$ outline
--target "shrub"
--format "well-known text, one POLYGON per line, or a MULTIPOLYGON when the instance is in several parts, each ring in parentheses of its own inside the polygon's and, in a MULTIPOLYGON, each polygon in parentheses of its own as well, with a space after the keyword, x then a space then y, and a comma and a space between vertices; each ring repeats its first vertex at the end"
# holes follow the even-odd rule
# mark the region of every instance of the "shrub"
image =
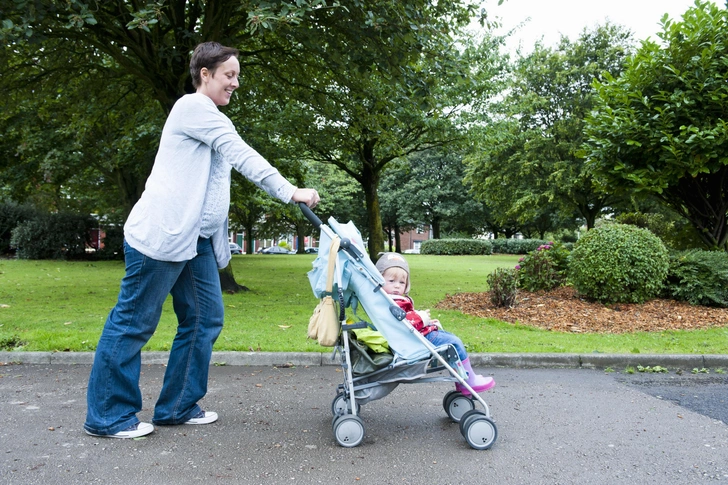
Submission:
POLYGON ((31 219, 36 216, 36 210, 30 206, 24 205, 19 205, 12 203, 0 203, 0 254, 8 253, 11 249, 10 243, 12 230, 16 228, 19 224, 31 219))
POLYGON ((33 218, 20 224, 12 231, 11 246, 17 248, 18 257, 22 259, 76 259, 85 257, 86 246, 89 242, 89 232, 96 224, 92 217, 66 213, 37 215, 33 218))
POLYGON ((124 259, 124 254, 123 243, 124 241, 123 226, 119 225, 109 225, 104 228, 103 248, 95 253, 95 257, 102 260, 107 260, 124 259))
POLYGON ((667 296, 674 299, 688 302, 693 305, 728 307, 728 254, 724 252, 697 250, 671 254, 666 284, 666 291, 667 296))
POLYGON ((492 254, 492 248, 491 241, 482 239, 431 239, 422 242, 420 249, 420 254, 439 255, 488 255, 492 254))
POLYGON ((644 228, 649 230, 659 237, 668 248, 677 250, 704 247, 704 243, 701 240, 696 230, 683 218, 668 219, 665 215, 658 213, 651 213, 633 212, 618 215, 615 220, 620 223, 633 225, 644 228))
POLYGON ((634 226, 618 224, 608 224, 591 230, 576 243, 570 255, 568 274, 570 280, 579 293, 595 300, 607 303, 641 303, 658 295, 662 287, 667 274, 669 257, 667 250, 661 240, 649 231, 634 226))
POLYGON ((511 307, 515 305, 517 297, 517 277, 515 269, 505 268, 498 268, 487 276, 486 280, 490 288, 490 299, 492 304, 497 307, 511 307))
POLYGON ((525 256, 519 259, 519 263, 516 267, 518 284, 520 288, 532 292, 542 290, 549 290, 562 285, 566 279, 569 251, 565 249, 562 244, 554 244, 552 241, 540 246, 525 256))
POLYGON ((499 238, 491 240, 493 247, 493 253, 500 254, 526 254, 547 243, 547 241, 540 239, 511 239, 499 238))

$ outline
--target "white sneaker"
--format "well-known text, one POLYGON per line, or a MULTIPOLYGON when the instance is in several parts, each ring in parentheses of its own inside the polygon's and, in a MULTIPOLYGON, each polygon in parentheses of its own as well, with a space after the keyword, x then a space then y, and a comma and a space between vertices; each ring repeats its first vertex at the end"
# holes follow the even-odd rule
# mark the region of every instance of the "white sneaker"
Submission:
POLYGON ((183 424, 198 425, 209 424, 214 422, 218 420, 218 414, 215 412, 207 412, 202 410, 197 414, 188 420, 183 424))
POLYGON ((114 434, 106 435, 96 434, 86 430, 84 431, 89 435, 97 437, 118 438, 122 439, 135 438, 145 436, 153 432, 155 429, 153 425, 149 423, 140 422, 114 434))

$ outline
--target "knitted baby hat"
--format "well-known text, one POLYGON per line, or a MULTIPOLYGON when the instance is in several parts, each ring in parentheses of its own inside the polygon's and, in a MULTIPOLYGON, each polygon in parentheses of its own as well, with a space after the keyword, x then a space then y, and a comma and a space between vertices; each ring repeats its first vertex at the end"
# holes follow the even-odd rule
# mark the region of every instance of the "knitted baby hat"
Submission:
POLYGON ((405 293, 408 293, 410 288, 410 272, 408 263, 401 254, 390 252, 382 254, 375 264, 377 269, 382 275, 388 268, 397 267, 403 269, 407 274, 407 287, 405 293))

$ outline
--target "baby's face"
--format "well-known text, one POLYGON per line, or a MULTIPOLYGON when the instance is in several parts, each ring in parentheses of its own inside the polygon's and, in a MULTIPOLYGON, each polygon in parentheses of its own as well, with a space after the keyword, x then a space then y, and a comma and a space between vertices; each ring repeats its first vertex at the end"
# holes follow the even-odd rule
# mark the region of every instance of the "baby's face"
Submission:
POLYGON ((388 294, 397 295, 403 296, 405 293, 407 282, 407 277, 393 274, 390 272, 386 271, 383 275, 385 282, 383 287, 384 291, 388 294))

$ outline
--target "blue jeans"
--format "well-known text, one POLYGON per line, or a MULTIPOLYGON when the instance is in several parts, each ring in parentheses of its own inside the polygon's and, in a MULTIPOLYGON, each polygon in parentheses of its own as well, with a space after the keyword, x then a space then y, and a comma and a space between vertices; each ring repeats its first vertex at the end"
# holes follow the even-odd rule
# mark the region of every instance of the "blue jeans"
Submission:
POLYGON ((198 239, 196 258, 182 262, 165 262, 146 257, 125 243, 126 274, 122 281, 118 300, 108 317, 97 347, 87 390, 87 415, 84 428, 93 433, 103 435, 114 434, 140 422, 136 415, 142 408, 142 397, 139 385, 141 366, 141 350, 156 330, 165 300, 171 292, 178 326, 170 354, 161 392, 155 407, 153 423, 171 425, 183 423, 200 411, 197 401, 206 394, 209 368, 213 344, 222 330, 224 313, 218 270, 210 239, 198 239))
POLYGON ((461 362, 468 358, 468 356, 464 345, 460 338, 451 333, 441 330, 436 330, 425 335, 426 339, 436 346, 451 344, 455 347, 461 362))

